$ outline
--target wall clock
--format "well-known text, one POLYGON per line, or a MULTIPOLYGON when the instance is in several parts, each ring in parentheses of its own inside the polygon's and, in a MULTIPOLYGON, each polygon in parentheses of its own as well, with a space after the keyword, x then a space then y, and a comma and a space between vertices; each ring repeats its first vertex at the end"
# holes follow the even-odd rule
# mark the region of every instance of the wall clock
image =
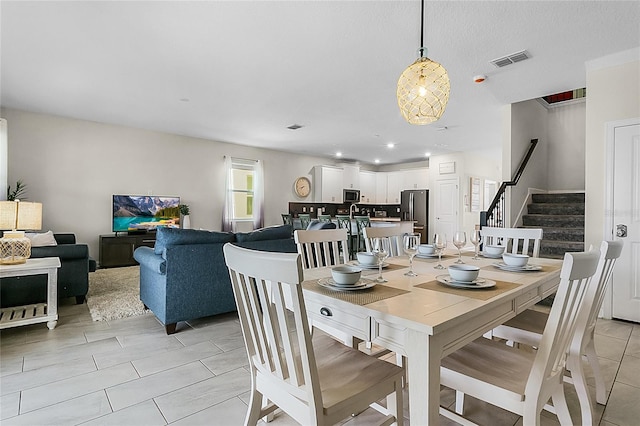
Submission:
POLYGON ((296 179, 294 185, 294 189, 296 194, 300 197, 307 197, 310 193, 311 188, 311 184, 310 180, 306 177, 303 176, 296 179))

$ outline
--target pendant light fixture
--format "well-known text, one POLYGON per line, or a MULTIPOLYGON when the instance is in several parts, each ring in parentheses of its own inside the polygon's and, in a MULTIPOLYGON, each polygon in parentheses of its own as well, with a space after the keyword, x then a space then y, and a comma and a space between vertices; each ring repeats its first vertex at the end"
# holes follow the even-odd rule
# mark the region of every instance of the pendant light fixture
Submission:
POLYGON ((450 83, 446 69, 440 64, 428 58, 426 49, 423 42, 424 26, 424 0, 422 0, 421 15, 421 34, 420 39, 419 58, 401 73, 397 86, 397 95, 399 108, 405 120, 411 124, 422 125, 428 124, 438 120, 443 114, 449 99, 450 83))

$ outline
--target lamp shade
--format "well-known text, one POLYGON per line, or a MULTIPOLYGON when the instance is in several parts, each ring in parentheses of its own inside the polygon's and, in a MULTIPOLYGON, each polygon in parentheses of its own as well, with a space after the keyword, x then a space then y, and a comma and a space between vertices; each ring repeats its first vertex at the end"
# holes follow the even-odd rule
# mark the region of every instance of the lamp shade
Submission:
POLYGON ((42 226, 42 204, 35 202, 0 201, 0 230, 40 230, 42 226))
POLYGON ((422 55, 402 73, 397 83, 397 96, 399 108, 405 120, 411 124, 424 125, 438 120, 444 112, 449 99, 450 83, 446 69, 440 64, 422 55))

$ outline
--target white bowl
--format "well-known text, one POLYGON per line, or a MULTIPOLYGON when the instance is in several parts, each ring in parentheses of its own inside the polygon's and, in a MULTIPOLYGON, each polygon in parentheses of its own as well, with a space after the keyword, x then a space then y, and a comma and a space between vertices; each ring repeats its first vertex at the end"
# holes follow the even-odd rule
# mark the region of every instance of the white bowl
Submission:
POLYGON ((448 267, 448 271, 450 276, 452 280, 456 281, 465 282, 471 282, 478 278, 479 272, 479 267, 477 266, 461 264, 461 265, 456 264, 448 267))
POLYGON ((357 255, 357 259, 360 264, 370 266, 377 265, 377 258, 374 253, 370 252, 357 252, 356 255, 357 255))
POLYGON ((518 254, 504 253, 502 256, 504 263, 510 266, 519 267, 523 267, 528 264, 529 257, 528 255, 518 254))
POLYGON ((505 249, 505 247, 503 246, 489 245, 484 245, 483 248, 483 253, 489 256, 492 256, 497 257, 503 254, 505 249))
POLYGON ((418 247, 418 253, 424 255, 431 255, 435 253, 435 246, 432 244, 420 244, 418 247))
POLYGON ((331 271, 333 279, 337 285, 351 285, 356 284, 359 280, 361 276, 361 269, 353 266, 342 265, 334 267, 331 271))

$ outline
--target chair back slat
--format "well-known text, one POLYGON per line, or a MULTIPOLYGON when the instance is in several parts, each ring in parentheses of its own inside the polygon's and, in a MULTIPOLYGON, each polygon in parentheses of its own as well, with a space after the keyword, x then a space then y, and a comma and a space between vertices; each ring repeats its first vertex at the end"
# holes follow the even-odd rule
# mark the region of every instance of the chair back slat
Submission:
POLYGON ((509 251, 514 254, 528 254, 534 257, 539 257, 540 245, 543 235, 543 230, 540 228, 512 228, 482 227, 481 232, 484 245, 499 245, 505 247, 505 251, 509 251), (533 243, 533 249, 529 252, 530 243, 533 243))
POLYGON ((348 256, 347 229, 323 229, 321 230, 296 230, 294 233, 294 239, 297 247, 298 253, 302 255, 302 261, 304 269, 310 269, 347 263, 349 258, 348 256))
POLYGON ((413 232, 413 224, 410 222, 405 222, 401 224, 395 224, 390 226, 370 227, 363 228, 363 233, 366 251, 371 252, 372 250, 372 238, 384 238, 383 243, 385 250, 389 251, 390 256, 399 256, 404 255, 403 244, 403 236, 413 232))
POLYGON ((301 254, 263 252, 242 248, 229 243, 223 249, 230 275, 243 335, 249 356, 250 367, 259 371, 272 383, 276 383, 293 396, 305 407, 322 401, 316 362, 311 341, 311 333, 303 297, 301 284, 303 280, 301 254), (292 302, 289 310, 284 300, 292 302))
POLYGON ((590 308, 594 294, 588 291, 591 286, 597 284, 593 277, 596 271, 599 260, 599 250, 593 250, 586 253, 566 253, 560 275, 560 283, 542 337, 526 387, 525 394, 546 401, 550 396, 541 391, 545 382, 557 379, 559 375, 563 375, 567 353, 578 323, 579 314, 584 307, 590 308))

